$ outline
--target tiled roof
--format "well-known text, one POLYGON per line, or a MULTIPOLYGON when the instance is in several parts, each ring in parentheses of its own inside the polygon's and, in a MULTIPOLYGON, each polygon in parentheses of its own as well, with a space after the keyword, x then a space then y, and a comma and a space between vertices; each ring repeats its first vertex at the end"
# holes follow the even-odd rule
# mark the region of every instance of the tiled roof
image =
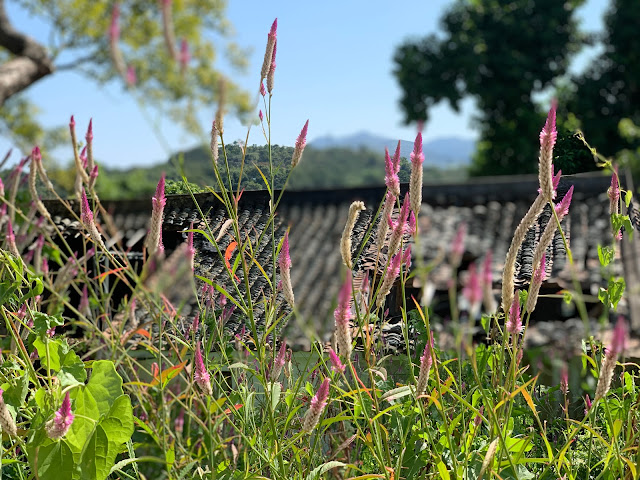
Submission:
MULTIPOLYGON (((300 348, 308 347, 305 332, 307 326, 326 339, 333 329, 332 312, 345 269, 339 251, 339 244, 351 201, 363 200, 367 208, 360 216, 355 228, 352 241, 354 255, 363 247, 362 243, 385 192, 384 187, 338 190, 285 192, 277 210, 276 241, 290 228, 291 274, 299 318, 291 322, 285 334, 289 341, 300 348)), ((466 222, 467 230, 463 267, 493 251, 494 288, 497 295, 505 256, 515 228, 537 195, 537 176, 515 177, 481 178, 459 185, 426 185, 423 189, 423 203, 419 218, 420 240, 413 248, 414 266, 419 255, 428 263, 448 252, 459 223, 466 222)), ((560 197, 572 183, 575 189, 569 215, 563 222, 569 237, 575 265, 574 272, 586 292, 595 293, 602 282, 597 251, 598 244, 608 244, 610 240, 607 190, 610 179, 600 174, 587 174, 564 178, 559 190, 560 197)), ((268 219, 268 196, 266 192, 244 192, 240 201, 238 214, 241 232, 249 237, 257 260, 271 277, 274 261, 269 234, 262 235, 268 219)), ((189 196, 169 196, 167 202, 163 237, 168 249, 174 247, 187 236, 182 233, 193 221, 196 228, 203 228, 198 212, 189 196)), ((226 279, 224 264, 204 236, 196 235, 196 273, 219 282, 226 289, 231 288, 226 279)), ((139 235, 141 220, 150 210, 150 201, 112 204, 116 214, 113 220, 129 240, 139 235)), ((570 284, 571 277, 561 238, 556 235, 549 255, 554 259, 546 283, 547 291, 556 291, 570 284)), ((548 210, 529 233, 519 256, 517 275, 519 284, 525 284, 531 276, 532 247, 550 215, 548 210)), ((211 194, 197 194, 197 198, 203 212, 207 214, 213 235, 218 237, 227 219, 219 201, 211 194)), ((252 267, 249 277, 257 304, 269 285, 256 267, 252 267)), ((444 264, 432 272, 429 278, 437 291, 447 289, 450 275, 444 264)), ((229 232, 220 237, 220 245, 226 249, 232 239, 229 232)), ((356 262, 355 271, 371 266, 366 258, 356 262)), ((231 265, 238 253, 236 248, 232 252, 231 265)), ((244 282, 240 281, 240 291, 244 293, 244 282)), ((237 271, 241 281, 243 272, 237 271)))

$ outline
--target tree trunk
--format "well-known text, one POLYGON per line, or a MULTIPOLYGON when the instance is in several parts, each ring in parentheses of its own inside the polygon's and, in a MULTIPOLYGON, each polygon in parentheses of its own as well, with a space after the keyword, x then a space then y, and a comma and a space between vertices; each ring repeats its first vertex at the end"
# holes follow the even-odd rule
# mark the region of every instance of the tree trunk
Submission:
POLYGON ((45 47, 32 38, 15 30, 8 19, 4 5, 4 0, 0 0, 0 45, 16 56, 0 66, 0 107, 13 95, 25 89, 38 80, 54 71, 53 63, 45 47))

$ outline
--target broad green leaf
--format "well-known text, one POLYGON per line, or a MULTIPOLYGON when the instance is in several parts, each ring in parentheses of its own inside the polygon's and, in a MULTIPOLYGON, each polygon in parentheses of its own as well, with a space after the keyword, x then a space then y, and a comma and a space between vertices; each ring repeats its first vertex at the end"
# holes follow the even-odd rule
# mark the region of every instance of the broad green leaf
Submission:
POLYGON ((91 377, 85 389, 92 394, 97 405, 100 415, 108 413, 114 401, 124 393, 122 388, 123 380, 116 371, 113 362, 104 360, 93 362, 91 377))
POLYGON ((74 455, 74 458, 78 461, 86 441, 93 432, 100 415, 96 401, 91 393, 86 390, 86 387, 81 387, 71 391, 70 396, 73 399, 72 408, 75 415, 74 421, 65 437, 74 455))
POLYGON ((67 351, 62 352, 62 339, 49 339, 47 338, 43 340, 40 336, 34 340, 33 344, 37 351, 42 364, 46 367, 55 372, 59 371, 61 367, 61 357, 67 351))
POLYGON ((54 327, 60 326, 64 324, 63 318, 59 314, 55 316, 49 315, 45 313, 39 312, 33 312, 34 328, 39 337, 43 338, 47 335, 47 331, 54 327))
POLYGON ((127 395, 122 395, 115 401, 106 417, 98 424, 86 443, 83 449, 80 460, 81 468, 81 480, 103 480, 107 478, 113 466, 117 456, 122 451, 124 443, 129 440, 134 430, 132 409, 130 399, 127 395))
POLYGON ((28 449, 29 454, 29 458, 32 468, 36 468, 35 462, 37 457, 37 471, 39 480, 71 480, 78 475, 78 466, 74 464, 73 455, 70 448, 64 440, 60 441, 52 442, 38 448, 28 449))

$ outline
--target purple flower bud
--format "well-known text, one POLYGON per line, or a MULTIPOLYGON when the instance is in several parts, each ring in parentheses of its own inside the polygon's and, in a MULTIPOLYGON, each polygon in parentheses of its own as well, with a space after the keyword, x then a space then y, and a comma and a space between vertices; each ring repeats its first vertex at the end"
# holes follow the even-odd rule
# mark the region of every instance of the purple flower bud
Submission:
POLYGON ((264 84, 265 83, 261 81, 260 86, 260 94, 264 97, 266 94, 266 90, 264 84))
POLYGON ((569 391, 569 379, 568 377, 569 373, 566 364, 562 367, 561 373, 560 384, 560 391, 565 395, 567 395, 569 391))
POLYGON ((474 419, 474 424, 476 428, 478 428, 482 422, 482 415, 484 410, 484 406, 481 406, 478 411, 478 413, 474 419))
POLYGON ((467 282, 462 292, 463 297, 470 303, 470 311, 473 315, 475 317, 483 299, 483 294, 482 285, 480 280, 480 276, 477 272, 476 263, 470 265, 468 272, 469 273, 467 282))
POLYGON ((400 183, 398 175, 396 168, 387 148, 385 148, 385 183, 389 190, 396 196, 400 194, 400 183))
POLYGON ((261 123, 262 121, 263 123, 263 114, 261 108, 259 111, 259 115, 258 115, 261 123))
POLYGON ((556 211, 558 216, 560 220, 568 214, 570 203, 571 203, 574 186, 572 185, 567 192, 563 198, 556 206, 556 211))

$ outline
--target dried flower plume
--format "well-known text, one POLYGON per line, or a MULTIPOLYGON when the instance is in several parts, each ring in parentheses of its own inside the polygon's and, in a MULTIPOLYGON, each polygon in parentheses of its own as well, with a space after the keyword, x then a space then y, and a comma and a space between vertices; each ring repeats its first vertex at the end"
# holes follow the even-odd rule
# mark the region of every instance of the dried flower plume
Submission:
POLYGON ((277 36, 277 17, 273 23, 269 32, 267 42, 263 63, 261 70, 261 80, 266 78, 269 72, 270 67, 277 36))
POLYGON ((149 233, 146 240, 146 245, 149 255, 153 255, 158 249, 161 244, 161 237, 163 221, 164 208, 166 204, 165 189, 165 176, 163 172, 157 186, 155 194, 152 198, 152 213, 149 233))
POLYGON ((350 206, 347 221, 341 238, 340 249, 343 261, 347 268, 353 269, 351 254, 351 238, 354 227, 361 211, 365 210, 364 202, 360 201, 354 201, 350 206))
POLYGON ((3 391, 4 390, 0 389, 0 430, 4 433, 14 436, 17 435, 17 426, 6 405, 3 398, 3 391))
POLYGON ((352 342, 349 322, 353 316, 350 305, 352 293, 352 275, 350 269, 346 275, 345 280, 338 294, 338 305, 334 312, 335 323, 338 348, 339 353, 346 358, 350 357, 352 349, 352 342))
POLYGON ((554 99, 544 126, 540 134, 539 176, 540 189, 543 197, 546 202, 552 201, 555 196, 554 188, 552 184, 553 170, 553 149, 557 139, 556 118, 556 113, 557 103, 554 99))
POLYGON ((289 304, 293 307, 294 305, 294 295, 291 282, 290 270, 291 268, 291 261, 289 249, 289 240, 288 236, 289 232, 287 231, 284 237, 278 260, 279 262, 280 272, 284 297, 289 304))
POLYGON ((417 217, 419 213, 422 201, 422 190, 423 168, 424 156, 422 142, 422 134, 418 131, 414 144, 414 149, 410 156, 412 167, 411 166, 410 187, 411 209, 417 217))

